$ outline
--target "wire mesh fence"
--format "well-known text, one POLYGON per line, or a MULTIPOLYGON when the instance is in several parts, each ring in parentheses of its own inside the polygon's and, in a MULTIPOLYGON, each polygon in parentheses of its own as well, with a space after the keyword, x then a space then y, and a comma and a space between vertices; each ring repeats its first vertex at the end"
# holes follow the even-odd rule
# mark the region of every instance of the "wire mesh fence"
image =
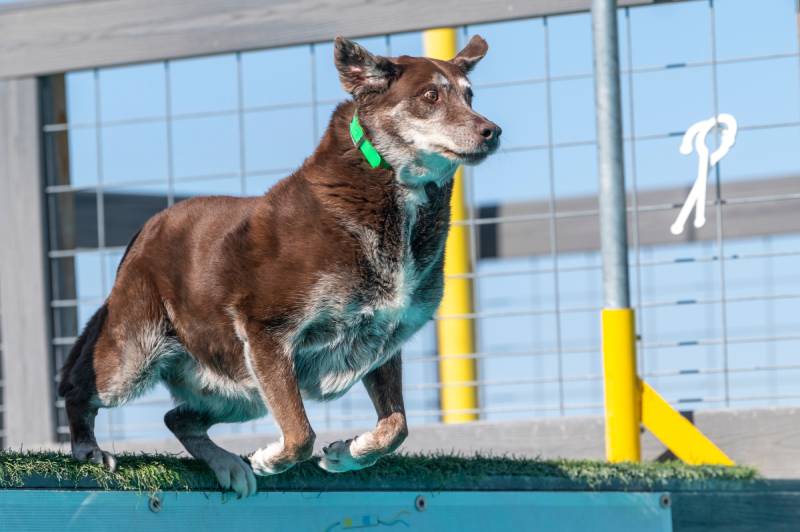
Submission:
MULTIPOLYGON (((793 0, 752 3, 719 0, 673 3, 619 10, 632 292, 637 311, 639 371, 680 409, 800 404, 800 177, 800 53, 797 30, 798 8, 793 0), (710 177, 707 226, 674 238, 668 231, 695 177, 696 160, 679 154, 680 138, 690 124, 724 112, 736 115, 740 123, 738 143, 710 177)), ((461 27, 463 40, 478 32, 488 39, 492 50, 473 75, 476 108, 503 127, 505 144, 494 158, 465 172, 471 252, 474 313, 436 319, 473 318, 478 340, 475 354, 436 353, 434 323, 427 325, 404 349, 405 390, 410 423, 437 423, 440 418, 437 366, 440 357, 466 357, 478 360, 479 415, 482 419, 511 420, 602 412, 602 380, 599 351, 601 266, 598 251, 591 31, 588 13, 461 27)), ((60 366, 82 325, 108 294, 126 241, 151 214, 197 194, 259 195, 311 153, 336 103, 344 98, 332 62, 331 43, 67 73, 42 80, 54 367, 60 366)), ((171 400, 161 388, 124 408, 103 412, 98 419, 98 438, 152 438, 167 434, 160 419, 171 400)), ((308 405, 311 422, 320 429, 368 425, 375 417, 365 391, 357 386, 336 403, 308 405)), ((375 53, 422 55, 419 32, 362 39, 375 53)), ((273 432, 268 419, 215 429, 221 432, 273 432)), ((68 434, 60 401, 57 433, 68 434)))

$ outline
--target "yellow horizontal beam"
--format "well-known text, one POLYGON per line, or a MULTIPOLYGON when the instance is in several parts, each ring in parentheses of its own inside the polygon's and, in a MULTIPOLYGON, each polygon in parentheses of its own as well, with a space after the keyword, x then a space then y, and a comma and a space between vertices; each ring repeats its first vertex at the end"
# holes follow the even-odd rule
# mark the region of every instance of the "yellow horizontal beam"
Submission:
POLYGON ((645 382, 639 380, 642 393, 641 398, 641 407, 642 421, 646 428, 653 434, 680 459, 688 464, 734 465, 733 461, 709 439, 694 425, 677 411, 651 387, 645 382))

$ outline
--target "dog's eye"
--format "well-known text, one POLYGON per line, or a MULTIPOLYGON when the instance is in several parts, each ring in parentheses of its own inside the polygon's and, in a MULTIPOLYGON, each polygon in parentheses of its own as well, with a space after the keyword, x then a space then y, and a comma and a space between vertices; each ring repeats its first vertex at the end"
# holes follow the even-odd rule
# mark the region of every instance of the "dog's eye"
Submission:
POLYGON ((434 90, 435 89, 430 89, 424 93, 424 98, 431 102, 434 102, 438 100, 438 91, 434 90))

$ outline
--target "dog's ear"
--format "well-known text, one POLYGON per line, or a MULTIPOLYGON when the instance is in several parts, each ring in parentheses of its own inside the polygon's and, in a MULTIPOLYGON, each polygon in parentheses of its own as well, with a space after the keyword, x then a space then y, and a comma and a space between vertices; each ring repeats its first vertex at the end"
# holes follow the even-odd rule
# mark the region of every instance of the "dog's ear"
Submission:
POLYGON ((451 61, 454 64, 462 70, 465 74, 470 72, 474 67, 486 54, 488 50, 488 44, 480 35, 474 35, 469 42, 451 61))
POLYGON ((339 36, 335 39, 334 48, 334 57, 336 66, 338 70, 341 83, 344 89, 355 97, 368 92, 380 92, 387 89, 393 80, 399 76, 400 67, 387 58, 374 55, 356 43, 339 36))

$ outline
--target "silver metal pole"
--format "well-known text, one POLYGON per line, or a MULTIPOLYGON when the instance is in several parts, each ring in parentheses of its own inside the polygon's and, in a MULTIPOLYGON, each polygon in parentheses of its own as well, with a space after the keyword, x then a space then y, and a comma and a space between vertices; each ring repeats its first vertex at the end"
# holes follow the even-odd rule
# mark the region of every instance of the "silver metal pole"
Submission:
POLYGON ((621 101, 617 22, 617 0, 592 0, 592 23, 594 47, 594 58, 599 191, 600 230, 603 266, 604 308, 626 308, 630 307, 628 271, 628 251, 623 149, 621 101))

